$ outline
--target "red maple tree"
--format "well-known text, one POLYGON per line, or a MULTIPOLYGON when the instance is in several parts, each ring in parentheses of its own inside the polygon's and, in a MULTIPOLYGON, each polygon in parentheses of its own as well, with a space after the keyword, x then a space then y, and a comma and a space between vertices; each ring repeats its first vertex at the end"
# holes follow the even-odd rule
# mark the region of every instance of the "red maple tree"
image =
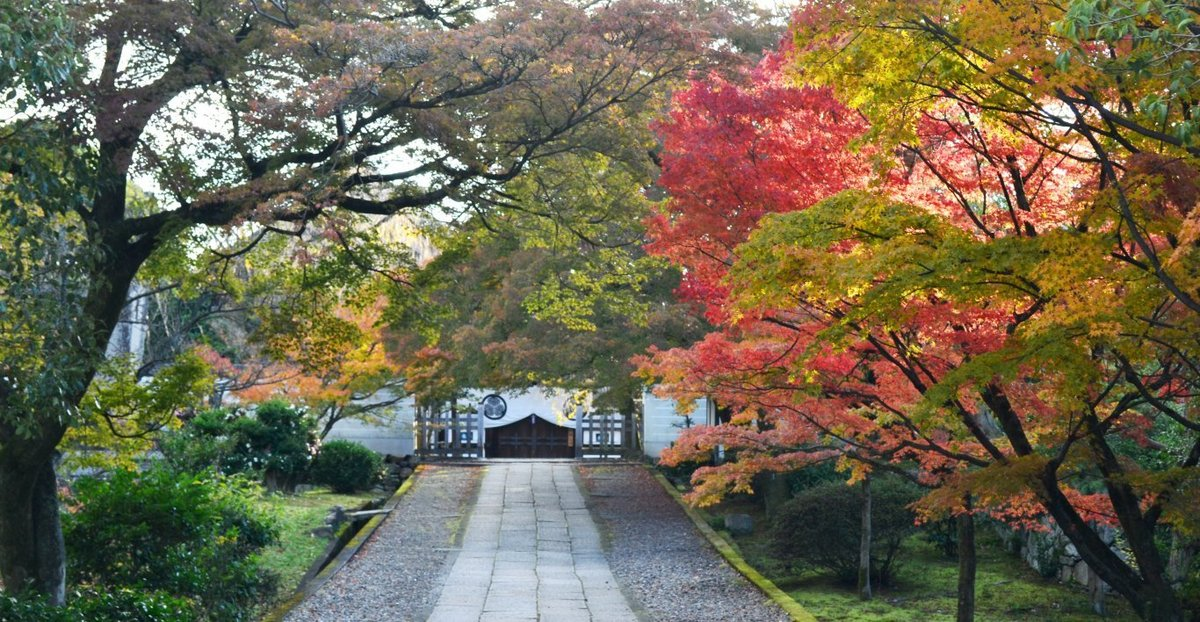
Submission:
MULTIPOLYGON (((978 108, 949 97, 923 110, 909 137, 890 150, 868 148, 871 127, 823 91, 788 85, 776 58, 761 65, 748 86, 698 83, 678 98, 670 120, 660 126, 665 143, 663 184, 673 197, 652 228, 652 250, 681 265, 688 277, 679 294, 703 304, 720 330, 688 350, 652 351, 638 361, 643 376, 660 382, 660 393, 685 400, 707 395, 734 412, 728 424, 688 429, 662 459, 668 464, 709 459, 718 446, 737 458, 695 471, 693 501, 710 504, 729 491, 747 491, 755 474, 836 458, 858 478, 874 469, 900 470, 933 489, 921 505, 928 515, 985 512, 1025 527, 1051 516, 1091 567, 1141 609, 1174 610, 1152 534, 1161 522, 1186 530, 1189 502, 1172 487, 1195 481, 1196 445, 1173 476, 1134 464, 1121 443, 1151 447, 1154 426, 1191 424, 1178 410, 1195 393, 1180 348, 1146 347, 1147 339, 1166 344, 1182 311, 1143 270, 1105 198, 1092 148, 1068 132, 1024 133, 996 123, 978 108), (1136 567, 1120 557, 1096 533, 1099 524, 1119 525, 1132 546, 1136 567)), ((1152 207, 1163 195, 1148 191, 1139 199, 1152 207)))

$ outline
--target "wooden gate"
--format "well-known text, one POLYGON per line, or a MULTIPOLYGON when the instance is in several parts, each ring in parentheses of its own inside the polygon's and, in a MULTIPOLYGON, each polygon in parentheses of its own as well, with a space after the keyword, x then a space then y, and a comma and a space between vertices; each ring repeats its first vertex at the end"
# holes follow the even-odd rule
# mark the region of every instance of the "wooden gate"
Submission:
POLYGON ((634 441, 631 418, 617 413, 578 413, 573 419, 574 428, 559 426, 532 415, 514 423, 485 430, 483 414, 476 412, 443 411, 433 408, 421 407, 416 410, 414 421, 414 441, 416 454, 426 458, 588 458, 623 458, 633 454, 634 441))
POLYGON ((448 411, 440 411, 434 408, 422 407, 417 409, 414 422, 414 432, 415 450, 419 456, 439 458, 485 458, 485 442, 484 418, 479 412, 459 412, 453 408, 448 411))
POLYGON ((487 456, 493 458, 571 458, 575 456, 574 443, 575 429, 559 426, 532 415, 507 425, 487 429, 487 456))

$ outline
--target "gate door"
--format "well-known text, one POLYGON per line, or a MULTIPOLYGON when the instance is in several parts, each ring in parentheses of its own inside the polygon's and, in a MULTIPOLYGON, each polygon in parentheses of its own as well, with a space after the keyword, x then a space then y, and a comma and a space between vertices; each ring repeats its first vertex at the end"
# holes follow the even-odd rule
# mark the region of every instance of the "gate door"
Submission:
POLYGON ((494 458, 571 458, 575 456, 574 443, 575 429, 555 425, 532 414, 511 424, 488 429, 487 456, 494 458))

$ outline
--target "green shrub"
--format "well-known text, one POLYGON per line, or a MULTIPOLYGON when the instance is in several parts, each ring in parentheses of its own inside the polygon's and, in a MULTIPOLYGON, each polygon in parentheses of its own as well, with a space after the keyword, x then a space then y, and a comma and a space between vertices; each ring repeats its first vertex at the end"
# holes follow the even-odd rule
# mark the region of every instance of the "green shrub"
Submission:
POLYGON ((290 492, 299 483, 309 467, 317 441, 314 422, 307 417, 303 409, 293 407, 279 400, 272 400, 255 406, 252 416, 243 415, 227 419, 225 433, 232 445, 232 450, 225 456, 223 468, 228 473, 256 473, 271 491, 281 490, 290 492))
POLYGON ((955 518, 926 522, 921 528, 924 539, 936 547, 945 558, 957 558, 958 542, 958 526, 955 518))
POLYGON ((1200 569, 1196 569, 1196 564, 1193 564, 1192 568, 1187 574, 1179 590, 1179 596, 1186 610, 1190 612, 1193 620, 1200 619, 1200 569))
POLYGON ((347 493, 365 490, 378 481, 382 465, 381 456, 360 444, 343 440, 332 440, 322 446, 312 466, 311 476, 314 482, 329 486, 334 492, 347 493))
POLYGON ((228 475, 242 473, 261 478, 269 490, 292 491, 301 480, 309 466, 316 443, 315 424, 302 409, 295 408, 282 401, 274 400, 257 405, 252 414, 224 409, 211 410, 199 415, 178 432, 163 436, 159 445, 165 461, 175 472, 188 473, 211 468, 228 475))
POLYGON ((192 601, 157 592, 141 592, 133 589, 117 588, 102 591, 80 593, 69 605, 70 610, 79 614, 82 620, 89 622, 192 622, 200 615, 192 601))
POLYGON ((692 476, 696 470, 703 466, 711 464, 711 461, 706 463, 694 462, 686 462, 673 466, 657 465, 658 470, 672 483, 678 486, 690 486, 692 476))
POLYGON ((42 598, 35 597, 19 598, 0 595, 0 620, 7 622, 191 622, 197 619, 197 612, 190 601, 155 592, 146 592, 130 589, 111 589, 103 591, 87 590, 69 593, 67 607, 56 607, 49 604, 42 598))
POLYGON ((227 430, 229 420, 240 415, 236 410, 229 408, 216 408, 198 413, 188 424, 199 433, 211 436, 220 436, 225 434, 227 430))
POLYGON ((220 408, 201 412, 179 430, 161 434, 158 440, 158 447, 168 468, 178 473, 196 473, 209 469, 215 470, 226 474, 232 474, 232 469, 226 467, 226 457, 235 450, 233 441, 227 434, 227 420, 239 415, 230 409, 220 408))
POLYGON ((786 476, 791 493, 794 496, 814 486, 835 482, 845 484, 847 478, 844 473, 837 471, 836 463, 827 461, 789 472, 786 476))
POLYGON ((234 621, 251 619, 255 607, 274 594, 275 578, 261 568, 258 552, 278 539, 275 527, 266 515, 251 503, 258 490, 245 482, 208 472, 197 475, 177 474, 162 468, 140 473, 120 470, 108 480, 85 478, 75 483, 74 511, 64 517, 64 530, 72 579, 104 588, 132 588, 162 592, 196 601, 199 619, 234 621))
MULTIPOLYGON (((857 579, 863 497, 862 487, 831 482, 806 489, 782 507, 773 518, 772 536, 777 556, 795 566, 820 568, 830 571, 839 579, 851 583, 857 579)), ((921 496, 916 486, 892 477, 880 477, 872 480, 872 577, 882 584, 890 583, 902 540, 915 531, 915 514, 907 507, 921 496)))
POLYGON ((7 622, 76 622, 80 620, 79 616, 71 614, 68 610, 48 604, 44 599, 24 598, 18 598, 0 593, 0 620, 7 622))

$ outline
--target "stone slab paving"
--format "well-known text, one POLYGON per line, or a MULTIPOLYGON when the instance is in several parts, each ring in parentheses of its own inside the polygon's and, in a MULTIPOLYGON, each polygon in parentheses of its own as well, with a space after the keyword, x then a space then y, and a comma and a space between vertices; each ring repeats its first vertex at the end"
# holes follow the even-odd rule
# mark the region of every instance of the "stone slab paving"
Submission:
POLYGON ((575 480, 574 465, 567 462, 496 462, 489 464, 462 540, 462 548, 450 571, 428 622, 636 622, 638 618, 617 585, 603 551, 601 538, 575 480))

